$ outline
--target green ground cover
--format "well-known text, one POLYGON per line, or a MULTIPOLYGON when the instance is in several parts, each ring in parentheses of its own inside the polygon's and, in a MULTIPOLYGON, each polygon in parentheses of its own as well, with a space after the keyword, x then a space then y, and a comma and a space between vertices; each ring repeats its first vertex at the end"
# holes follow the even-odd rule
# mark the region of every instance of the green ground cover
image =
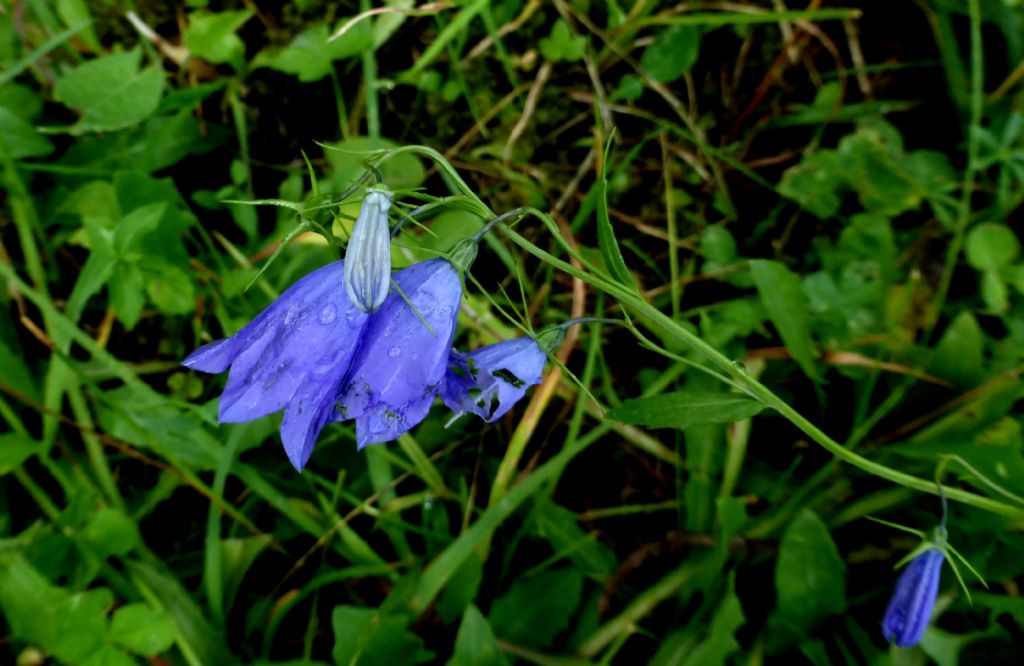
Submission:
POLYGON ((1024 653, 1024 436, 1022 432, 1024 349, 1024 7, 1016 0, 754 3, 552 0, 343 2, 0 0, 0 380, 0 662, 23 665, 416 664, 1019 664, 1024 653), (282 451, 279 414, 239 423, 217 423, 225 375, 197 373, 179 365, 198 346, 236 333, 303 276, 344 256, 367 184, 377 179, 393 193, 391 261, 395 270, 447 254, 497 216, 465 278, 454 346, 467 351, 583 317, 552 350, 542 381, 492 424, 440 405, 396 440, 358 450, 352 421, 326 424, 301 474, 282 451), (891 646, 882 622, 903 563, 944 520, 949 545, 934 606, 908 612, 929 626, 915 647, 891 646))

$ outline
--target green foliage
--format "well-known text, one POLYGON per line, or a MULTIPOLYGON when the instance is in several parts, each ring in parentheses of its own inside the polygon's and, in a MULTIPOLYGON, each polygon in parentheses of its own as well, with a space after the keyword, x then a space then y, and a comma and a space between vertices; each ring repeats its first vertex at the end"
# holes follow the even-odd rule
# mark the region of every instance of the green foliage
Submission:
POLYGON ((691 69, 697 60, 700 48, 700 33, 692 26, 679 25, 670 27, 659 33, 651 44, 646 47, 641 57, 641 66, 654 79, 662 83, 670 83, 678 79, 691 69))
POLYGON ((846 607, 844 566, 826 525, 812 511, 802 510, 783 533, 775 575, 775 583, 777 594, 777 617, 788 626, 803 632, 809 631, 814 625, 830 615, 842 612, 846 607))
POLYGON ((748 419, 764 409, 764 405, 745 396, 734 394, 693 391, 679 391, 643 398, 627 400, 621 405, 609 412, 608 416, 628 423, 648 426, 654 428, 685 428, 696 425, 711 423, 726 423, 748 419))
POLYGON ((251 64, 253 68, 266 67, 296 76, 301 82, 312 82, 324 78, 333 71, 334 61, 348 58, 361 53, 372 45, 372 35, 369 22, 363 21, 356 24, 339 38, 329 41, 331 35, 326 24, 319 24, 301 32, 284 48, 272 48, 262 51, 255 56, 251 64))
POLYGON ((238 70, 245 50, 245 45, 236 33, 253 15, 250 10, 240 10, 215 13, 199 11, 189 13, 189 23, 184 36, 184 44, 191 54, 212 63, 230 63, 238 70))
MULTIPOLYGON (((879 21, 846 7, 795 9, 609 2, 323 3, 119 3, 60 0, 16 3, 0 15, 0 388, 0 663, 113 665, 591 664, 872 663, 1014 661, 1024 613, 1014 592, 1024 574, 1024 400, 1023 115, 1019 77, 1024 9, 1006 0, 924 3, 879 21), (464 351, 583 316, 525 399, 496 422, 451 417, 441 405, 400 440, 356 451, 351 424, 327 424, 301 476, 281 456, 278 415, 238 424, 217 422, 224 379, 179 366, 195 347, 238 332, 298 278, 342 255, 363 191, 378 176, 394 194, 394 267, 444 254, 499 214, 513 213, 485 234, 465 285, 454 347, 464 351), (877 627, 900 560, 914 545, 865 519, 868 515, 927 532, 941 520, 933 477, 942 465, 950 540, 994 586, 967 598, 949 583, 919 649, 886 646, 877 627)), ((271 346, 243 362, 272 362, 271 346)))
POLYGON ((545 59, 552 61, 563 61, 574 62, 578 61, 583 57, 586 47, 586 37, 573 35, 568 25, 562 20, 558 20, 554 24, 549 35, 539 40, 538 47, 545 59))
POLYGON ((62 75, 54 88, 55 99, 79 111, 82 118, 70 129, 75 133, 109 131, 136 125, 152 115, 159 105, 164 89, 164 76, 158 65, 141 68, 142 51, 135 49, 125 53, 102 56, 71 69, 62 75))

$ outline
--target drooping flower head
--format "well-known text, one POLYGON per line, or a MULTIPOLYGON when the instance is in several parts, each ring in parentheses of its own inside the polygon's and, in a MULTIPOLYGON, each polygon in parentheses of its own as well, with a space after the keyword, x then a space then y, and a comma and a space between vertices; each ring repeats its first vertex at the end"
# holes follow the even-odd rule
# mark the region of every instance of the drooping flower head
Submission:
POLYGON ((920 641, 930 620, 937 596, 941 570, 946 558, 942 550, 935 547, 929 547, 914 557, 899 578, 893 595, 886 609, 883 620, 883 634, 888 642, 892 642, 901 647, 907 647, 915 645, 920 641))
POLYGON ((350 301, 363 312, 372 313, 382 305, 389 292, 391 275, 390 230, 388 223, 388 211, 392 203, 392 193, 381 189, 369 189, 364 198, 346 249, 344 265, 344 287, 350 301))
POLYGON ((456 417, 472 412, 488 422, 494 422, 506 413, 522 398, 529 387, 541 383, 543 368, 549 356, 560 344, 565 334, 565 326, 553 326, 541 331, 536 338, 522 337, 503 341, 466 353, 452 350, 441 396, 446 406, 454 412, 456 417))
MULTIPOLYGON (((371 190, 359 215, 345 261, 337 261, 302 278, 234 336, 200 347, 182 363, 187 367, 216 374, 231 368, 218 413, 220 422, 249 421, 284 409, 280 435, 290 462, 300 471, 309 459, 319 433, 327 422, 355 420, 358 447, 393 440, 415 426, 426 416, 435 398, 443 391, 462 292, 461 277, 475 258, 480 235, 459 242, 447 258, 427 260, 388 276, 380 243, 390 199, 386 192, 371 190), (348 267, 359 261, 358 270, 348 267)), ((545 355, 533 340, 492 352, 479 349, 481 367, 490 369, 487 375, 474 378, 485 383, 483 390, 498 397, 499 405, 484 418, 496 419, 524 394, 526 387, 539 381, 545 355), (512 368, 503 374, 499 364, 512 368)), ((448 397, 462 401, 453 389, 448 397)))

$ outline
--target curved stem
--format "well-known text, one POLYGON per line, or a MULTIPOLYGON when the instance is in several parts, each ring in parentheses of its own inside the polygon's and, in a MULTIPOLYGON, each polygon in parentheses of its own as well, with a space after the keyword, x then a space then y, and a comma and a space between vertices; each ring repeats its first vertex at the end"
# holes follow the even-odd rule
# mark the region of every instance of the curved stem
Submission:
MULTIPOLYGON (((646 322, 648 328, 657 328, 698 352, 753 397, 774 409, 816 443, 839 459, 868 473, 905 487, 936 495, 942 492, 948 499, 986 510, 1024 522, 1024 509, 962 489, 938 485, 934 481, 901 472, 869 459, 841 445, 715 348, 649 303, 638 292, 606 275, 583 258, 580 269, 538 247, 507 226, 503 231, 516 244, 535 257, 615 298, 646 322)), ((408 146, 383 153, 380 162, 406 152, 418 153, 434 161, 448 179, 448 183, 476 202, 485 210, 490 210, 462 179, 451 164, 436 150, 422 146, 408 146)), ((582 259, 560 234, 554 220, 538 209, 524 208, 525 212, 535 216, 551 231, 556 242, 571 256, 582 259)))

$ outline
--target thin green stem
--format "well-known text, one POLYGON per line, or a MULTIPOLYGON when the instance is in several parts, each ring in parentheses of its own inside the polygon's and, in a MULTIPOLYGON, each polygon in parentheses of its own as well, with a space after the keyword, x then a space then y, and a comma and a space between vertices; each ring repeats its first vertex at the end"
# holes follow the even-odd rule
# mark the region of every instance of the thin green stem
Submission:
POLYGON ((924 338, 926 342, 935 327, 949 291, 954 270, 963 246, 966 232, 972 213, 971 199, 973 192, 978 168, 979 140, 983 111, 984 73, 983 48, 981 32, 982 17, 978 0, 968 0, 968 12, 970 19, 970 43, 971 86, 969 102, 969 120, 966 134, 967 148, 967 161, 955 229, 947 251, 943 272, 933 301, 934 307, 924 338))

